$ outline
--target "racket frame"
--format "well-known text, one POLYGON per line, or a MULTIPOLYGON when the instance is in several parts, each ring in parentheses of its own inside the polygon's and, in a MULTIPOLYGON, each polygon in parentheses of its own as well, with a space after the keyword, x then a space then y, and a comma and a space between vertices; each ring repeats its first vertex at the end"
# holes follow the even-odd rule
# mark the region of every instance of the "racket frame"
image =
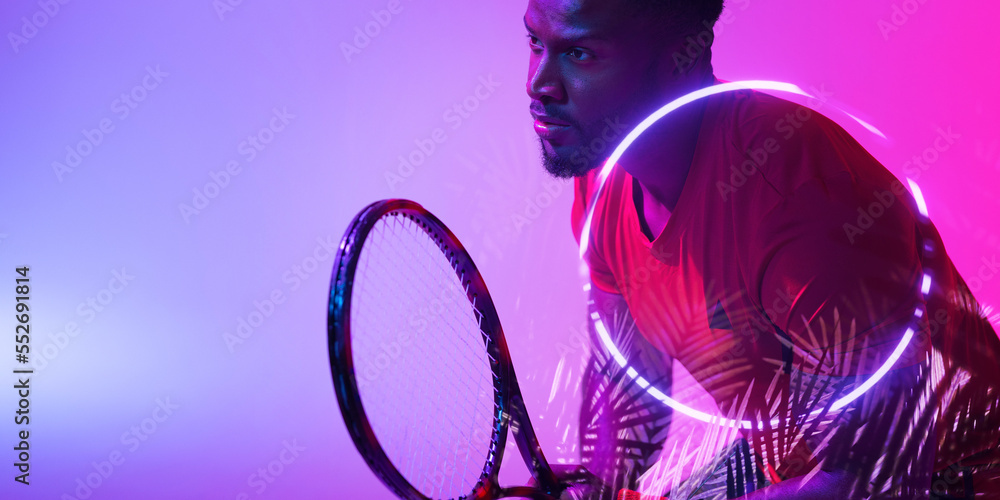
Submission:
POLYGON ((497 312, 481 275, 465 248, 457 238, 439 219, 416 202, 403 199, 387 199, 372 203, 360 211, 351 222, 340 243, 332 272, 328 313, 328 331, 329 353, 335 390, 345 424, 356 447, 369 466, 386 486, 403 499, 427 499, 396 468, 379 444, 369 422, 360 398, 351 349, 351 292, 363 245, 377 221, 386 215, 403 215, 418 224, 436 244, 449 261, 476 312, 493 376, 495 410, 490 449, 477 486, 464 498, 484 500, 513 496, 521 496, 541 500, 555 499, 568 486, 567 482, 591 481, 592 477, 582 466, 556 466, 556 470, 546 461, 527 413, 497 312), (497 480, 505 446, 508 427, 512 431, 521 456, 538 485, 501 488, 497 480))

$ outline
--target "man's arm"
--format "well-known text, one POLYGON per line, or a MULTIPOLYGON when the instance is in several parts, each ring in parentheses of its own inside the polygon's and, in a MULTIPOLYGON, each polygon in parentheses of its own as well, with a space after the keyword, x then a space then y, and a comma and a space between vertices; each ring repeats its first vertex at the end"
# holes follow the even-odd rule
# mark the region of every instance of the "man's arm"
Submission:
MULTIPOLYGON (((905 192, 883 208, 883 215, 858 235, 846 224, 857 218, 858 209, 873 204, 873 189, 859 186, 851 175, 845 174, 811 181, 799 187, 763 221, 759 232, 764 243, 749 266, 755 269, 761 303, 774 326, 786 336, 793 349, 792 366, 800 378, 852 383, 838 397, 871 377, 888 360, 908 327, 919 333, 926 328, 926 311, 917 319, 913 309, 924 307, 919 237, 905 192), (790 304, 778 299, 791 296, 790 304)), ((918 334, 878 383, 841 411, 839 420, 815 429, 805 429, 805 441, 822 466, 810 480, 806 470, 789 471, 792 477, 746 498, 815 498, 807 492, 814 489, 819 493, 853 487, 848 498, 874 485, 878 491, 909 492, 925 489, 929 484, 933 442, 933 396, 926 394, 928 347, 918 334)), ((806 397, 803 402, 819 410, 819 397, 806 397)))
MULTIPOLYGON (((581 419, 581 442, 585 466, 608 483, 607 488, 614 496, 620 488, 639 489, 636 480, 659 458, 657 453, 644 460, 638 460, 634 452, 630 454, 623 448, 615 449, 615 438, 624 430, 629 433, 629 439, 634 436, 635 430, 621 427, 616 419, 594 419, 587 424, 587 417, 591 418, 595 411, 613 415, 615 411, 607 409, 607 400, 589 401, 588 397, 599 392, 585 389, 581 419)), ((671 387, 670 373, 672 369, 672 359, 652 347, 636 329, 633 320, 623 296, 592 287, 590 312, 597 312, 613 343, 621 349, 631 343, 637 347, 624 355, 632 362, 636 350, 642 352, 648 360, 659 358, 659 370, 637 369, 642 377, 659 381, 654 384, 668 395, 671 387)), ((852 473, 835 469, 821 470, 807 480, 803 477, 793 478, 747 495, 744 500, 780 500, 789 499, 842 500, 848 497, 855 479, 852 473)), ((588 386, 600 384, 605 387, 614 375, 602 368, 610 367, 612 372, 618 365, 607 352, 594 328, 594 321, 589 321, 593 347, 596 351, 588 368, 595 368, 589 379, 588 386)), ((651 400, 654 410, 658 405, 664 414, 667 427, 670 419, 670 410, 647 394, 643 394, 643 399, 651 400)), ((649 444, 659 449, 668 435, 665 428, 658 440, 649 444)), ((622 378, 621 368, 618 374, 620 385, 631 381, 627 376, 622 378)), ((646 494, 663 494, 651 491, 646 494)))
POLYGON ((607 483, 608 490, 615 494, 619 488, 636 488, 638 478, 655 463, 667 435, 672 414, 670 409, 641 389, 614 358, 604 344, 608 340, 621 351, 628 362, 640 375, 665 393, 670 393, 672 367, 671 358, 650 345, 637 330, 625 300, 620 294, 608 292, 592 286, 589 313, 596 312, 608 335, 607 340, 601 339, 595 328, 595 320, 588 315, 588 322, 592 346, 590 359, 585 373, 580 418, 581 457, 588 469, 607 483))
MULTIPOLYGON (((847 420, 806 438, 813 442, 824 441, 823 461, 815 472, 785 480, 744 496, 742 500, 834 500, 865 497, 875 492, 879 498, 915 498, 926 493, 929 486, 934 444, 932 422, 922 415, 918 405, 926 379, 927 367, 911 366, 889 371, 876 388, 867 392, 850 406, 852 414, 847 420)), ((933 411, 933 405, 929 404, 923 411, 933 411)))

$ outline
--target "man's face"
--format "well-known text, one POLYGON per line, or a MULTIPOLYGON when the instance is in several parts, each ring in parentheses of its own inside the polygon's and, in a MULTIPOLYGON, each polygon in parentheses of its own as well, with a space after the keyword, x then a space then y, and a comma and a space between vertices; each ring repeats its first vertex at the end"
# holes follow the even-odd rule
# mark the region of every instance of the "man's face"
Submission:
POLYGON ((660 78, 659 57, 663 46, 652 43, 648 28, 627 13, 622 0, 529 0, 525 21, 531 52, 526 90, 531 99, 530 111, 535 119, 534 126, 540 140, 543 162, 547 171, 558 177, 580 176, 601 165, 633 126, 662 104, 660 97, 669 93, 669 83, 660 78))

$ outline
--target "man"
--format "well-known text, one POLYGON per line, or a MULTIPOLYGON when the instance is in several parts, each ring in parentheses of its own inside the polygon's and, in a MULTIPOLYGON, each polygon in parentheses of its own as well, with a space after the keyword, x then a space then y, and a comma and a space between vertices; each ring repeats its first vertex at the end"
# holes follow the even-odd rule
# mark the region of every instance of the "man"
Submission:
POLYGON ((573 229, 579 241, 589 209, 594 208, 585 257, 591 273, 593 306, 628 361, 631 375, 597 341, 581 408, 581 450, 585 464, 606 483, 592 495, 606 497, 638 486, 637 478, 653 464, 669 427, 684 423, 635 379, 669 393, 674 360, 681 364, 713 401, 718 417, 748 423, 727 442, 705 474, 695 474, 677 492, 707 494, 714 483, 730 498, 974 498, 1000 495, 1000 368, 1000 341, 946 254, 939 235, 902 184, 836 124, 812 110, 754 91, 735 91, 695 101, 657 123, 618 161, 598 197, 596 172, 625 134, 653 111, 675 98, 716 83, 711 63, 712 27, 722 11, 722 0, 529 0, 525 20, 531 52, 527 87, 545 169, 556 177, 576 177, 573 229), (848 398, 874 377, 881 379, 857 398, 848 398))

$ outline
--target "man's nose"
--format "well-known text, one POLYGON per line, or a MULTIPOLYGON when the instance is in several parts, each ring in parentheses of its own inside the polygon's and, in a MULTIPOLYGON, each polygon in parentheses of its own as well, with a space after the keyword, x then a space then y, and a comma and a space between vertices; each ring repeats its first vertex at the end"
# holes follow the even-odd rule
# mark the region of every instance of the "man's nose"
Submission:
POLYGON ((527 94, 534 100, 540 101, 547 100, 561 101, 564 97, 564 90, 562 85, 557 62, 554 58, 545 53, 535 58, 534 56, 529 68, 529 72, 526 87, 527 94), (549 99, 542 99, 547 96, 549 99))

